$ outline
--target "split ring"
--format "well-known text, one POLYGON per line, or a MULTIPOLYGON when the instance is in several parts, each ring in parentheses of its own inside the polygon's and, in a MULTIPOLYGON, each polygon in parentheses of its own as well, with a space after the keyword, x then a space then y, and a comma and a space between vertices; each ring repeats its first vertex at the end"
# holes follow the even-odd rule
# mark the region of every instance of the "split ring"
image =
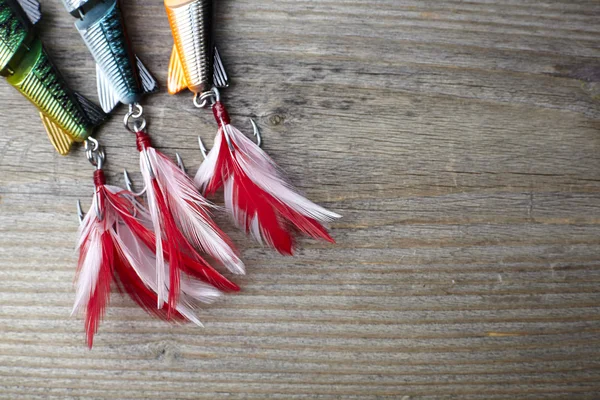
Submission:
POLYGON ((124 117, 123 121, 125 128, 129 131, 133 133, 137 133, 146 129, 147 123, 146 119, 143 116, 143 108, 140 104, 137 103, 129 105, 129 111, 124 117))

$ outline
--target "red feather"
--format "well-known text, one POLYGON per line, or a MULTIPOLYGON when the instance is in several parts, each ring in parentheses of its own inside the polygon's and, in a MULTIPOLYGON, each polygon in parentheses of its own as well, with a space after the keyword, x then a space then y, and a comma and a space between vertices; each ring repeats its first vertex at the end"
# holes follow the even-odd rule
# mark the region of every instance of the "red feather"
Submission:
MULTIPOLYGON (((194 251, 190 252, 186 241, 183 242, 184 249, 177 250, 181 257, 180 269, 185 273, 212 285, 219 289, 226 291, 240 291, 239 286, 229 280, 212 267, 200 256, 194 251)), ((105 190, 105 194, 108 200, 119 213, 124 222, 134 233, 152 252, 156 252, 156 245, 155 234, 141 222, 135 215, 129 204, 121 195, 105 190)), ((170 249, 163 246, 163 252, 166 258, 170 258, 170 249)))
POLYGON ((219 230, 203 208, 212 206, 199 193, 190 178, 169 159, 152 147, 149 136, 143 131, 136 132, 137 146, 140 153, 140 167, 146 188, 148 208, 148 221, 152 226, 154 245, 147 246, 156 253, 156 272, 158 292, 158 304, 160 308, 164 297, 172 308, 176 308, 179 298, 181 273, 187 271, 192 276, 211 283, 220 280, 219 285, 235 290, 239 288, 221 279, 201 256, 198 251, 205 251, 233 271, 239 273, 244 273, 244 266, 237 253, 226 236, 219 230), (168 269, 165 271, 166 261, 168 257, 168 269), (168 293, 164 290, 168 280, 168 293))
POLYGON ((298 231, 317 239, 323 239, 334 244, 334 240, 319 221, 328 221, 341 217, 313 203, 301 196, 287 183, 276 165, 260 148, 229 124, 229 118, 222 104, 217 102, 213 108, 217 120, 220 126, 217 139, 218 143, 208 156, 196 175, 196 181, 206 195, 211 195, 225 185, 226 206, 234 217, 235 222, 247 233, 251 233, 260 241, 264 240, 283 255, 293 254, 294 240, 293 232, 298 231))
POLYGON ((110 287, 113 277, 114 247, 111 236, 108 232, 104 232, 101 236, 102 258, 96 284, 88 301, 85 316, 85 324, 88 348, 92 349, 94 336, 104 315, 110 296, 110 287))
MULTIPOLYGON (((117 281, 119 289, 126 292, 145 310, 165 319, 176 321, 191 321, 201 326, 194 312, 191 301, 210 303, 220 294, 217 290, 201 284, 188 277, 184 283, 185 287, 182 291, 185 300, 180 305, 177 301, 180 290, 179 277, 188 270, 202 276, 204 280, 213 282, 230 290, 240 290, 237 286, 229 281, 201 260, 196 260, 181 252, 178 246, 182 237, 179 231, 171 232, 175 221, 166 221, 166 236, 175 239, 167 241, 164 252, 173 266, 169 280, 169 297, 159 310, 156 306, 159 300, 154 264, 156 245, 154 233, 145 226, 142 220, 131 214, 138 213, 143 217, 145 212, 136 201, 133 194, 118 188, 106 186, 103 172, 99 169, 95 174, 96 192, 92 207, 82 222, 78 247, 80 252, 77 270, 77 290, 74 311, 85 310, 85 327, 88 346, 91 348, 108 303, 110 295, 110 286, 113 279, 117 281)), ((168 206, 164 203, 159 205, 163 208, 168 206)), ((183 249, 188 252, 189 247, 183 249)))
POLYGON ((117 278, 117 285, 120 291, 128 294, 130 298, 136 302, 140 307, 149 313, 154 315, 163 320, 174 322, 184 322, 186 319, 178 311, 171 308, 168 304, 164 304, 162 308, 158 309, 156 305, 158 301, 157 294, 152 290, 146 286, 125 258, 121 254, 116 254, 114 266, 115 275, 117 278))

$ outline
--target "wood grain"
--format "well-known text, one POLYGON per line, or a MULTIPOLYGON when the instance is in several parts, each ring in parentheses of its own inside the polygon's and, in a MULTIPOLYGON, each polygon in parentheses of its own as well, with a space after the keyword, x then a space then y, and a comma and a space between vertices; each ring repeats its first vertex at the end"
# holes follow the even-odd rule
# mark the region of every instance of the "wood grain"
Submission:
MULTIPOLYGON (((236 280, 245 290, 201 311, 206 328, 168 326, 151 318, 116 293, 92 351, 85 349, 82 318, 69 317, 73 295, 76 198, 88 205, 92 189, 91 170, 80 151, 63 158, 52 152, 32 106, 6 84, 0 85, 0 341, 0 399, 445 399, 526 399, 599 398, 600 382, 600 2, 588 0, 444 0, 429 2, 410 0, 222 0, 218 2, 218 42, 234 84, 224 94, 235 124, 249 130, 249 117, 255 117, 264 131, 265 147, 302 191, 315 201, 345 216, 331 226, 337 246, 302 239, 297 257, 287 259, 261 248, 232 228, 225 215, 217 218, 242 250, 249 274, 236 280)), ((169 156, 179 151, 192 172, 201 161, 196 135, 210 144, 216 129, 210 113, 194 109, 189 95, 169 96, 163 92, 146 99, 154 141, 169 156)), ((43 0, 44 19, 39 30, 71 86, 95 99, 94 64, 59 1, 43 0)), ((172 39, 161 1, 132 0, 124 3, 133 46, 164 86, 172 39)), ((109 153, 108 175, 113 183, 122 184, 121 170, 138 171, 133 138, 121 129, 122 107, 99 133, 109 153)))

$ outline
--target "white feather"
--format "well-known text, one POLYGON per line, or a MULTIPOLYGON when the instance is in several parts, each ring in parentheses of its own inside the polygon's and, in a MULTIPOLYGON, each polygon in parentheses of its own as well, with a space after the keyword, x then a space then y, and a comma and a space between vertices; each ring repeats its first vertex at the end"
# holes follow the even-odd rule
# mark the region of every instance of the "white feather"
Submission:
POLYGON ((76 293, 75 302, 72 311, 72 315, 78 312, 87 306, 89 300, 97 283, 102 259, 102 248, 100 238, 101 234, 98 230, 94 229, 93 230, 88 238, 90 242, 87 249, 87 253, 78 276, 76 287, 76 293))
POLYGON ((259 243, 259 244, 263 245, 263 241, 262 239, 264 235, 265 234, 261 234, 261 226, 257 215, 255 215, 252 220, 250 228, 250 231, 252 235, 259 243))
POLYGON ((230 176, 224 183, 224 198, 226 210, 230 213, 237 227, 241 229, 245 229, 246 222, 246 211, 237 206, 237 202, 235 200, 236 195, 233 191, 237 188, 235 184, 235 180, 233 176, 230 176))
POLYGON ((193 279, 185 275, 181 281, 182 291, 185 295, 198 301, 207 304, 211 304, 218 300, 221 296, 221 292, 210 285, 200 281, 196 279, 193 279))
MULTIPOLYGON (((125 224, 120 224, 117 228, 118 233, 116 239, 125 256, 140 278, 146 285, 156 292, 158 284, 156 280, 156 276, 153 272, 155 254, 150 249, 137 239, 129 227, 125 224)), ((181 284, 181 289, 183 293, 203 303, 212 303, 222 294, 217 289, 203 282, 188 277, 184 274, 181 284)), ((168 277, 165 286, 169 289, 168 277)), ((166 268, 168 271, 168 263, 166 263, 166 268)), ((165 301, 169 297, 165 295, 165 301)))
POLYGON ((234 179, 231 175, 224 183, 224 194, 225 208, 231 213, 233 217, 237 222, 237 214, 238 210, 235 206, 235 203, 233 194, 234 184, 234 179))
POLYGON ((161 189, 168 198, 168 203, 171 208, 177 224, 186 238, 197 248, 204 251, 221 262, 232 272, 238 274, 245 274, 244 264, 223 236, 224 234, 214 228, 214 224, 208 215, 199 211, 199 209, 205 210, 214 206, 200 195, 190 178, 172 162, 166 162, 158 155, 154 149, 150 148, 146 150, 161 189))
POLYGON ((167 296, 165 286, 166 279, 165 264, 162 241, 162 225, 155 192, 153 184, 153 177, 154 169, 151 164, 150 151, 154 152, 154 148, 145 149, 140 152, 140 168, 144 181, 150 215, 156 239, 156 249, 155 270, 157 287, 158 301, 157 308, 161 309, 167 296))
POLYGON ((114 223, 114 218, 110 213, 102 212, 104 220, 98 220, 96 211, 100 206, 98 194, 96 194, 92 200, 92 204, 79 229, 79 239, 77 245, 77 250, 86 249, 86 253, 78 275, 76 286, 76 295, 74 305, 72 311, 72 315, 86 307, 92 295, 97 284, 102 263, 103 251, 101 237, 109 224, 114 223))

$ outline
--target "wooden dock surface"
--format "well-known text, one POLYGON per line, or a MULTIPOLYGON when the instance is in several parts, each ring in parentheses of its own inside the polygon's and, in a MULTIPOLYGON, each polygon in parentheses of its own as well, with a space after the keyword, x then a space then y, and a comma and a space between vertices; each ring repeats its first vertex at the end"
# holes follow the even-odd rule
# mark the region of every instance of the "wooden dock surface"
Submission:
MULTIPOLYGON (((262 127, 265 149, 287 172, 292 182, 311 199, 345 216, 331 225, 337 246, 302 238, 296 258, 286 258, 262 248, 236 230, 223 214, 216 218, 240 248, 248 267, 247 277, 233 278, 244 290, 200 311, 205 328, 167 325, 152 318, 115 292, 92 351, 86 349, 82 317, 70 317, 75 266, 76 199, 89 208, 93 188, 92 171, 80 148, 65 158, 52 152, 35 109, 4 81, 0 85, 0 399, 598 399, 600 388, 600 2, 563 0, 312 0, 222 0, 218 2, 218 44, 233 83, 223 94, 235 125, 250 133, 250 117, 262 127)), ((179 151, 192 174, 201 162, 196 139, 199 134, 210 146, 217 129, 210 111, 194 109, 190 93, 170 97, 164 90, 145 99, 151 134, 157 147, 172 157, 179 151)), ((69 84, 95 101, 95 65, 59 0, 42 0, 44 15, 39 31, 69 84)), ((123 2, 132 43, 164 89, 172 41, 162 1, 135 0, 123 2)), ((141 187, 134 137, 122 129, 123 106, 96 135, 107 146, 109 180, 123 186, 122 169, 131 170, 136 186, 141 187)))

